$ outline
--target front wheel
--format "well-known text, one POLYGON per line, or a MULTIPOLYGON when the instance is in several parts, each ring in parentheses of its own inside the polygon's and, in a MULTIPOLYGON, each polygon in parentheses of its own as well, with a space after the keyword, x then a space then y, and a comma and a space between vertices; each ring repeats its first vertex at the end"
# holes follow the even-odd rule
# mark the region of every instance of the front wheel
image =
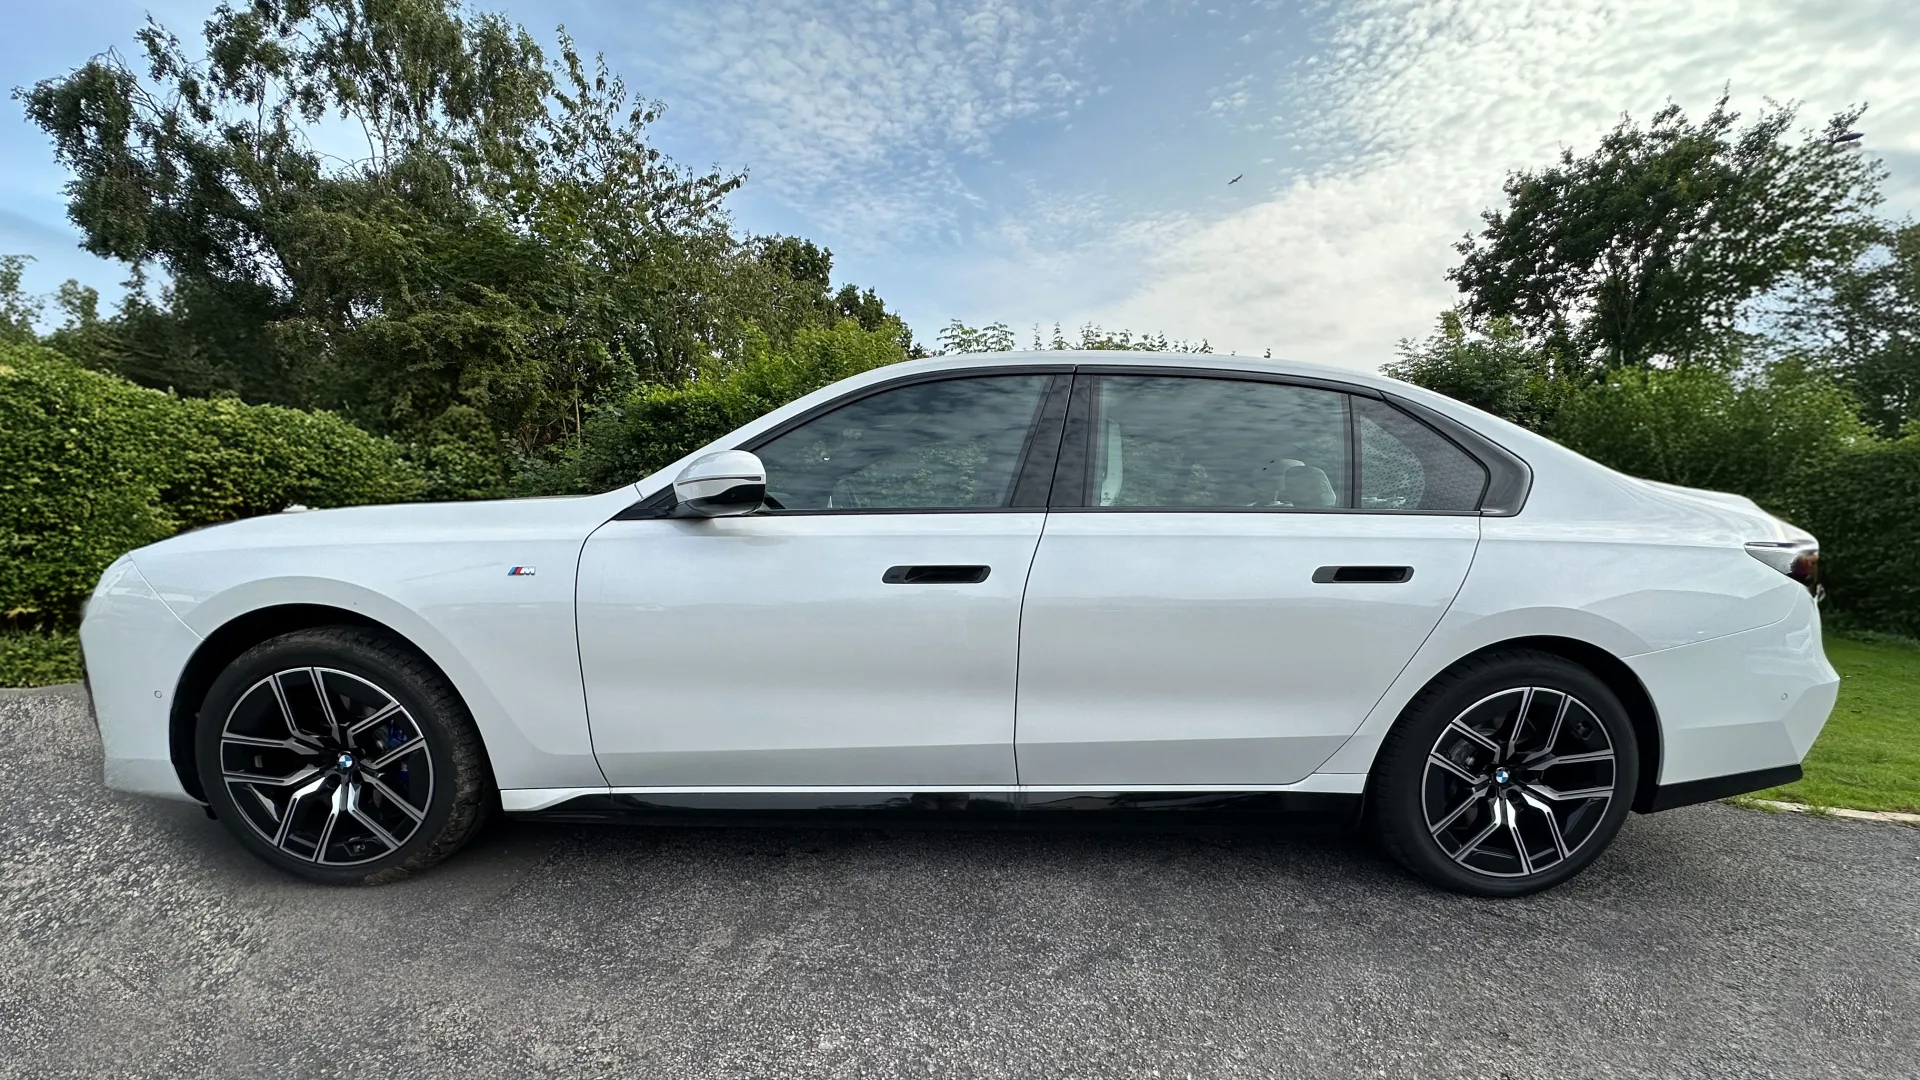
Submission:
POLYGON ((1380 844, 1403 866, 1442 888, 1483 896, 1518 896, 1548 888, 1581 872, 1613 840, 1627 815, 1638 778, 1638 747, 1627 714, 1612 690, 1590 671, 1558 655, 1515 649, 1467 661, 1440 676, 1410 703, 1384 742, 1373 776, 1373 830, 1380 844))
POLYGON ((254 854, 284 871, 327 884, 375 883, 403 877, 445 858, 477 832, 491 803, 491 785, 479 737, 464 705, 447 681, 420 655, 388 635, 364 628, 340 626, 296 631, 259 644, 236 659, 211 686, 197 720, 196 756, 201 784, 216 817, 254 854))

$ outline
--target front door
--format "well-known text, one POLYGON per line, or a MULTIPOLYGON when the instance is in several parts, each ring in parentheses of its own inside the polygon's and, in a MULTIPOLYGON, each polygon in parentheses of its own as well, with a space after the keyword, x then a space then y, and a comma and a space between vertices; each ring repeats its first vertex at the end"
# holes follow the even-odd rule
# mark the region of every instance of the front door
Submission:
POLYGON ((1044 522, 1045 486, 1020 481, 1050 468, 1059 435, 1052 373, 953 377, 882 388, 753 444, 768 472, 769 509, 736 518, 613 521, 588 539, 579 572, 579 638, 595 753, 611 785, 648 788, 875 787, 903 790, 1014 785, 1013 718, 1021 593, 1044 522))
POLYGON ((1487 477, 1482 466, 1434 432, 1377 398, 1320 387, 1221 378, 1111 374, 1080 377, 1092 386, 1077 391, 1053 507, 1029 580, 1022 626, 1017 751, 1021 782, 1031 788, 1284 785, 1303 779, 1344 743, 1436 624, 1463 582, 1480 534, 1475 510, 1487 477), (1070 476, 1068 463, 1083 454, 1085 467, 1070 476))

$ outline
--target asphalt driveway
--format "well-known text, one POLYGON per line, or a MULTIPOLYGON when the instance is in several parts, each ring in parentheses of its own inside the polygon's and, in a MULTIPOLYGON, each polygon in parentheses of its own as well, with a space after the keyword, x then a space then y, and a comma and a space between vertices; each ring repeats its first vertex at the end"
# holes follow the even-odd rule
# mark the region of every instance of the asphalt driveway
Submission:
POLYGON ((1348 840, 929 832, 684 830, 507 825, 424 879, 381 888, 333 891, 286 880, 251 860, 196 808, 115 795, 101 788, 98 740, 73 690, 0 691, 0 1076, 1207 1077, 1920 1077, 1920 830, 1704 806, 1631 821, 1613 851, 1579 880, 1539 898, 1491 903, 1431 892, 1348 840))

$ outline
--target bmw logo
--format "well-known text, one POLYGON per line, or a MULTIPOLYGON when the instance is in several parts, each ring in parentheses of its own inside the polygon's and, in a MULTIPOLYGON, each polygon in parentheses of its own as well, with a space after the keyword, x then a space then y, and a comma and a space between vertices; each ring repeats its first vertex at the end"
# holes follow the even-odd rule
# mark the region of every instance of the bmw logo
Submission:
POLYGON ((342 752, 338 755, 337 762, 337 767, 343 771, 349 771, 355 766, 355 760, 352 754, 346 752, 342 752))
MULTIPOLYGON (((1510 773, 1508 769, 1504 767, 1497 767, 1493 773, 1493 778, 1496 783, 1504 785, 1510 781, 1510 773)), ((342 755, 344 759, 348 756, 342 755)))

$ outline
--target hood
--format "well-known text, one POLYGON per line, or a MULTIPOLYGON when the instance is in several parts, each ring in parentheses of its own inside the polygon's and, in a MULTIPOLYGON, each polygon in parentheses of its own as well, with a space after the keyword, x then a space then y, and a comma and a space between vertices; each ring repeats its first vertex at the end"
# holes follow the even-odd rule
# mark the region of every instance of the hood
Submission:
POLYGON ((316 510, 292 510, 188 530, 134 553, 172 556, 191 552, 341 544, 415 543, 483 537, 552 537, 557 534, 585 536, 635 499, 632 488, 597 495, 548 497, 482 501, 378 505, 316 510))

